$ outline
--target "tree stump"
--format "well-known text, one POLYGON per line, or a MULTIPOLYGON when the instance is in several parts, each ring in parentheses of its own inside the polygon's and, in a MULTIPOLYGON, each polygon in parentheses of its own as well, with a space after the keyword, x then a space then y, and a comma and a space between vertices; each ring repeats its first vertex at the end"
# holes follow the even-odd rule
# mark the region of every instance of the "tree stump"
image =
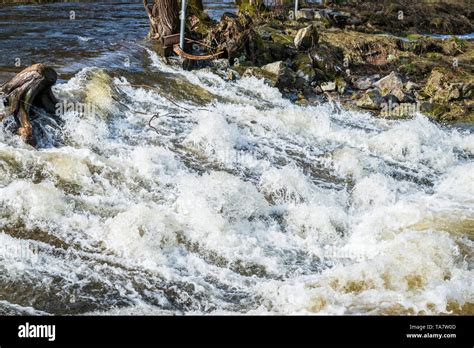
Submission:
POLYGON ((148 0, 143 0, 145 9, 146 9, 150 23, 150 28, 149 37, 155 39, 160 39, 178 32, 179 24, 179 5, 177 0, 154 0, 153 4, 148 4, 148 0))
POLYGON ((36 109, 42 109, 49 113, 54 114, 58 102, 51 89, 57 80, 57 74, 55 70, 42 64, 35 64, 25 69, 19 73, 8 82, 4 84, 0 87, 0 102, 7 106, 8 114, 0 114, 0 121, 4 118, 13 115, 18 127, 18 133, 24 141, 31 145, 35 146, 36 142, 33 135, 33 128, 30 120, 35 117, 36 109))
POLYGON ((238 6, 240 11, 245 11, 254 14, 265 9, 264 0, 237 0, 236 3, 238 6))

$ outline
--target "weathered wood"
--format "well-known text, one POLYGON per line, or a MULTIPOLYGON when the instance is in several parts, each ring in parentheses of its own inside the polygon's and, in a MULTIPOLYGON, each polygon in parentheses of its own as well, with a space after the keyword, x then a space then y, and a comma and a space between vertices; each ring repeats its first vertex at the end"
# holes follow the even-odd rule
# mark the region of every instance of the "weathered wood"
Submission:
POLYGON ((148 0, 143 0, 144 5, 150 22, 150 31, 149 36, 154 39, 157 39, 177 33, 179 24, 179 5, 177 0, 154 0, 153 4, 148 4, 148 0))
POLYGON ((35 140, 33 136, 33 128, 30 120, 34 117, 34 108, 42 109, 50 113, 54 114, 56 105, 58 102, 50 88, 57 82, 57 74, 55 70, 42 64, 35 64, 25 69, 19 73, 8 82, 0 87, 0 94, 3 95, 4 102, 8 108, 8 113, 0 116, 0 120, 12 114, 18 125, 18 133, 24 141, 35 146, 35 140))
MULTIPOLYGON (((208 53, 199 55, 182 48, 178 49, 176 44, 179 21, 179 0, 154 0, 153 4, 148 4, 148 0, 144 0, 144 5, 150 21, 150 38, 158 39, 160 55, 167 56, 174 52, 183 58, 190 60, 211 60, 224 55, 234 64, 237 57, 245 56, 250 61, 257 62, 262 51, 258 35, 254 29, 251 16, 245 13, 241 13, 237 16, 226 12, 219 23, 215 24, 206 21, 201 0, 188 0, 189 19, 191 24, 187 33, 188 37, 200 41, 193 41, 198 45, 207 48, 208 53), (192 30, 200 24, 208 27, 204 35, 201 27, 197 31, 192 30)), ((259 8, 264 4, 259 0, 248 3, 259 8)))

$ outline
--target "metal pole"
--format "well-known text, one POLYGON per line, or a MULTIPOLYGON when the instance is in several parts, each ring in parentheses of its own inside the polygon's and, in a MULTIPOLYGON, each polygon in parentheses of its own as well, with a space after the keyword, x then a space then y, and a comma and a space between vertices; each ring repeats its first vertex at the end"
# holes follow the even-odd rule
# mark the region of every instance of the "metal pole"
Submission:
POLYGON ((184 51, 185 32, 186 16, 186 0, 182 0, 181 18, 180 33, 180 48, 184 51))
POLYGON ((298 4, 298 0, 295 0, 295 8, 294 15, 296 21, 297 18, 297 12, 299 7, 298 4))

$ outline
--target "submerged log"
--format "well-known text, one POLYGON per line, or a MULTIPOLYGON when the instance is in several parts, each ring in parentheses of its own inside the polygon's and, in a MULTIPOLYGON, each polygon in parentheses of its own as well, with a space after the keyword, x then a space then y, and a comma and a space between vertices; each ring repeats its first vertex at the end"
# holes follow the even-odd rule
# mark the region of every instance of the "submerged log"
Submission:
POLYGON ((33 129, 31 119, 35 117, 35 108, 42 109, 49 113, 54 114, 56 106, 58 102, 51 89, 57 80, 57 74, 55 70, 42 64, 35 64, 25 69, 19 73, 8 82, 0 87, 0 96, 9 113, 4 115, 0 114, 0 120, 8 116, 13 115, 18 127, 18 133, 26 143, 34 146, 36 142, 33 135, 33 129))

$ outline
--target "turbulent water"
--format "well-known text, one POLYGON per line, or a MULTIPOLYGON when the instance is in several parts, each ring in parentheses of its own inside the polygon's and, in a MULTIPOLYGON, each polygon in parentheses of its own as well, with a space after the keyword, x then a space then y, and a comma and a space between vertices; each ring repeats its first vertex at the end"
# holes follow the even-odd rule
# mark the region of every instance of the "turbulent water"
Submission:
MULTIPOLYGON (((36 151, 4 128, 0 129, 0 314, 198 314, 208 313, 289 314, 410 314, 473 313, 474 163, 474 134, 468 129, 440 127, 421 115, 410 120, 398 121, 379 119, 330 104, 301 107, 290 103, 275 89, 252 77, 229 83, 210 70, 187 72, 165 65, 143 39, 148 27, 140 5, 59 4, 21 7, 34 18, 22 31, 11 26, 17 20, 12 7, 0 9, 1 57, 8 57, 5 47, 17 47, 22 58, 52 63, 62 75, 53 92, 64 101, 89 108, 65 112, 63 129, 43 128, 47 136, 36 151), (74 29, 67 20, 54 22, 50 16, 59 9, 67 13, 76 5, 88 12, 83 21, 76 20, 74 29), (22 39, 27 32, 41 41, 27 43, 22 39), (128 30, 113 30, 128 21, 128 30), (35 45, 45 47, 32 56, 35 45)), ((5 78, 14 70, 3 60, 0 69, 5 78)))

